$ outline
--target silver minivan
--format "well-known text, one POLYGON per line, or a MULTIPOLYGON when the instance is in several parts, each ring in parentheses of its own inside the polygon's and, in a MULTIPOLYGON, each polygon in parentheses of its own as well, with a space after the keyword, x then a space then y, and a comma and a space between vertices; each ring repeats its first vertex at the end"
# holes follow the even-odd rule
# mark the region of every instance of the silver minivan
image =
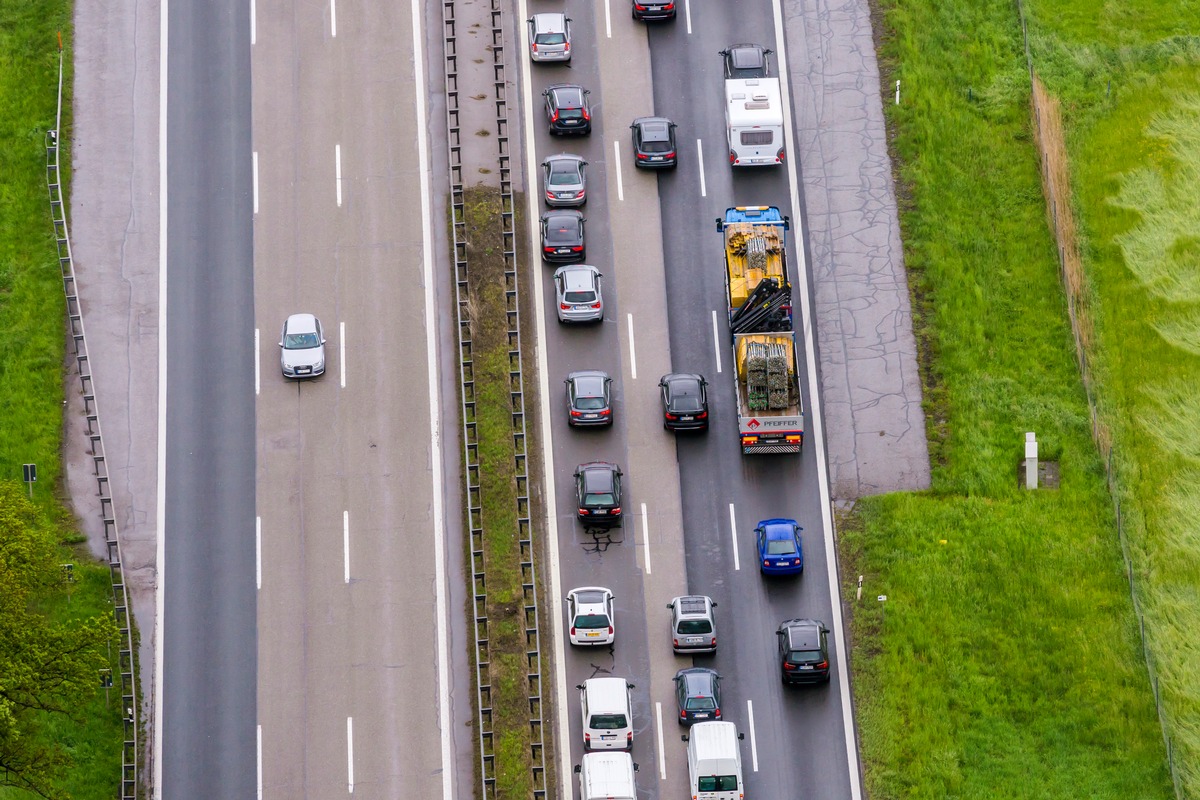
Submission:
POLYGON ((564 13, 538 13, 528 20, 531 60, 535 62, 569 62, 571 58, 571 37, 570 20, 564 13))

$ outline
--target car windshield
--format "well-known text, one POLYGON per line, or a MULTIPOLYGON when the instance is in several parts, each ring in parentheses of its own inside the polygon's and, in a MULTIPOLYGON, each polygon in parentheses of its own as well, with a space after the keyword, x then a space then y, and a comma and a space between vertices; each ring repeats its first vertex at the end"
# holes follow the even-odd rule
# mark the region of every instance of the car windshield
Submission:
POLYGON ((821 660, 821 655, 820 651, 802 650, 793 650, 788 652, 787 660, 796 663, 812 662, 821 660))
POLYGON ((565 302, 579 304, 595 302, 596 297, 595 291, 567 291, 564 295, 565 302))
POLYGON ((691 635, 711 633, 712 629, 711 623, 708 620, 701 619, 697 620, 680 620, 677 626, 677 632, 682 635, 691 635))
POLYGON ((627 720, 625 714, 596 714, 591 717, 591 728, 601 730, 615 730, 627 727, 627 720))
POLYGON ((589 493, 585 495, 585 505, 594 506, 613 505, 615 501, 613 493, 589 493))
POLYGON ((606 628, 610 625, 607 615, 601 614, 583 614, 576 617, 575 622, 575 627, 580 628, 591 629, 606 628))
POLYGON ((726 791, 734 791, 738 789, 737 775, 723 775, 721 776, 699 776, 697 780, 697 790, 701 792, 726 791))
POLYGON ((536 38, 536 43, 542 45, 558 45, 563 44, 567 41, 564 33, 545 33, 543 34, 539 34, 536 38))
POLYGON ((716 710, 716 705, 714 699, 710 697, 689 697, 685 704, 685 709, 693 711, 716 710))
POLYGON ((796 553, 794 542, 787 540, 771 540, 767 542, 767 555, 792 555, 796 553))
POLYGON ((315 332, 312 333, 291 333, 287 334, 284 340, 284 349, 308 349, 317 347, 321 344, 319 338, 315 332))
POLYGON ((575 185, 580 183, 579 173, 572 166, 560 167, 555 166, 550 173, 550 184, 555 186, 570 185, 575 185))

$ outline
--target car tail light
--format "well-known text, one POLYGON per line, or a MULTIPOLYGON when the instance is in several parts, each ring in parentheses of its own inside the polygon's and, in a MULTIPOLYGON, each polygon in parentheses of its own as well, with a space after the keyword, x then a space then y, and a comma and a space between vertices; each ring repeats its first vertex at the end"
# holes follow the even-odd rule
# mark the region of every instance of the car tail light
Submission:
POLYGON ((551 122, 557 122, 559 118, 559 111, 556 109, 553 114, 551 118, 551 122))
POLYGON ((578 192, 577 192, 575 200, 576 199, 580 199, 584 198, 586 191, 587 190, 582 190, 578 192))
POLYGON ((585 746, 589 744, 590 744, 590 733, 585 732, 584 739, 585 737, 585 746))
POLYGON ((600 309, 602 305, 598 302, 591 304, 590 308, 595 309, 600 309))
POLYGON ((763 566, 765 567, 769 567, 771 565, 770 564, 769 560, 764 560, 763 562, 763 566))
POLYGON ((614 515, 618 515, 621 514, 622 509, 620 507, 617 507, 613 508, 611 513, 614 515))
POLYGON ((598 412, 600 416, 607 416, 611 415, 611 409, 604 409, 599 412, 598 412))
POLYGON ((817 669, 827 669, 829 665, 827 660, 825 660, 813 666, 817 669))
POLYGON ((801 444, 803 438, 801 433, 796 435, 787 435, 786 438, 787 443, 792 444, 801 444))
POLYGON ((649 156, 645 154, 641 153, 637 153, 636 155, 636 159, 639 160, 645 160, 649 158, 649 156))
POLYGON ((575 636, 576 634, 576 627, 572 625, 569 632, 571 636, 575 636))
POLYGON ((708 415, 708 411, 702 411, 696 415, 697 420, 698 419, 706 419, 708 415))
POLYGON ((564 44, 564 52, 569 52, 570 50, 570 43, 568 42, 564 44))
POLYGON ((669 152, 664 154, 664 158, 675 158, 676 154, 674 151, 669 152))
POLYGON ((569 310, 573 307, 571 305, 566 303, 562 303, 559 307, 563 310, 569 310))
POLYGON ((544 248, 543 249, 545 253, 554 253, 556 250, 556 248, 551 246, 544 246, 544 248))
POLYGON ((680 711, 680 718, 682 719, 686 719, 686 710, 682 709, 680 711))
POLYGON ((578 512, 580 516, 586 516, 590 514, 589 510, 583 507, 579 508, 578 512))
POLYGON ((677 638, 673 638, 673 645, 674 647, 678 647, 679 641, 677 638))
POLYGON ((729 155, 729 161, 731 165, 736 165, 739 161, 736 154, 734 150, 730 150, 729 155))
POLYGON ((778 150, 776 158, 778 163, 783 163, 785 159, 785 149, 782 147, 778 150))
POLYGON ((742 435, 742 445, 753 445, 758 443, 759 437, 756 435, 742 435))
POLYGON ((802 563, 800 558, 795 558, 793 561, 793 565, 799 565, 802 563))
POLYGON ((587 109, 581 109, 582 114, 584 119, 590 121, 590 115, 587 109))
POLYGON ((720 719, 721 717, 721 712, 719 708, 715 710, 714 717, 716 719, 720 719))
POLYGON ((631 731, 627 733, 627 742, 631 747, 632 741, 632 731, 631 731))
POLYGON ((664 10, 674 10, 675 3, 669 3, 664 6, 664 10))
POLYGON ((640 4, 635 4, 635 9, 639 11, 646 11, 648 6, 640 4))
POLYGON ((532 52, 536 54, 538 51, 538 47, 537 43, 533 43, 532 42, 531 47, 532 52))
POLYGON ((673 421, 678 420, 679 415, 670 413, 665 413, 665 419, 673 421))
POLYGON ((796 668, 796 666, 788 662, 783 662, 783 669, 786 671, 794 671, 796 668))
POLYGON ((568 413, 572 417, 578 417, 582 415, 582 412, 573 409, 568 413))
POLYGON ((582 246, 575 246, 571 248, 572 252, 580 253, 584 251, 584 247, 582 246))
POLYGON ((552 201, 556 198, 554 192, 547 190, 546 193, 546 198, 548 201, 552 201))
POLYGON ((716 637, 712 637, 709 645, 715 648, 717 641, 716 637))
POLYGON ((610 624, 608 627, 608 633, 609 635, 613 635, 614 631, 614 627, 610 624))

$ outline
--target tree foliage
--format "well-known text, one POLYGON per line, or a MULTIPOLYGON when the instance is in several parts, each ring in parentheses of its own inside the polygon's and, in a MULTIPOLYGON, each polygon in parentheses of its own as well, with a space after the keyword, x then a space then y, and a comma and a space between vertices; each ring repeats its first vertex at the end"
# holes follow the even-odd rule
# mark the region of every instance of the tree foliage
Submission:
POLYGON ((36 508, 25 498, 20 484, 3 481, 0 485, 0 784, 23 788, 45 798, 61 800, 67 797, 57 784, 71 758, 62 746, 36 734, 49 715, 60 714, 77 718, 78 710, 99 690, 99 671, 108 666, 107 645, 117 633, 111 616, 56 621, 42 609, 56 603, 67 588, 61 566, 62 552, 55 530, 39 519, 36 508))

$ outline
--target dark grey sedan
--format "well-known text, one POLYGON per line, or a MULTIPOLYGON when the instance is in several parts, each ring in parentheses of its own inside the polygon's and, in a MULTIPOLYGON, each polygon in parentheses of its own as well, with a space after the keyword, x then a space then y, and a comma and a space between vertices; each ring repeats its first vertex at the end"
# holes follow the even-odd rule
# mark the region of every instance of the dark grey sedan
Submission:
POLYGON ((585 219, 579 211, 571 210, 551 210, 541 216, 542 259, 551 263, 571 263, 585 259, 584 223, 585 219))
POLYGON ((570 426, 610 426, 613 421, 611 398, 611 378, 606 372, 595 370, 584 370, 570 373, 565 381, 568 410, 568 421, 570 426))

